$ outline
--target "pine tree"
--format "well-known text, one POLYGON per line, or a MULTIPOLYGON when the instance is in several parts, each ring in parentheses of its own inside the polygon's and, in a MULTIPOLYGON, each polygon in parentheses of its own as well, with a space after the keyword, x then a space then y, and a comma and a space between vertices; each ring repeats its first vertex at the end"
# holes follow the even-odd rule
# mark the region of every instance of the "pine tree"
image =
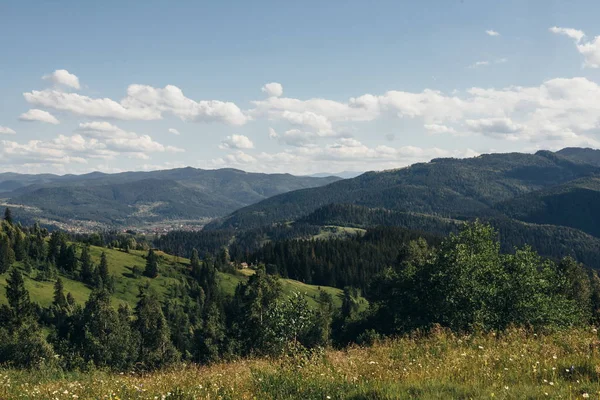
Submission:
POLYGON ((198 255, 198 251, 194 248, 192 251, 192 255, 190 259, 191 273, 197 280, 200 275, 200 260, 198 255))
POLYGON ((67 306, 67 300, 64 293, 64 287, 63 282, 61 278, 58 278, 55 283, 54 286, 53 305, 60 309, 65 309, 67 306))
POLYGON ((94 267, 92 263, 91 258, 89 251, 89 246, 85 246, 82 250, 80 258, 81 268, 80 276, 82 281, 87 284, 91 284, 93 280, 94 271, 94 267))
POLYGON ((4 273, 10 269, 15 261, 15 254, 10 242, 9 236, 4 234, 0 233, 0 274, 4 273))
POLYGON ((12 320, 13 324, 18 325, 24 320, 31 316, 32 310, 32 305, 30 301, 29 293, 25 287, 23 276, 17 268, 12 268, 9 277, 7 278, 6 293, 7 300, 12 312, 12 320))
POLYGON ((156 278, 158 275, 158 260, 156 255, 152 249, 150 249, 147 256, 146 261, 146 266, 144 271, 144 275, 150 278, 156 278))
POLYGON ((112 280, 109 274, 109 270, 107 258, 106 253, 102 252, 101 254, 100 263, 97 270, 98 279, 97 285, 106 288, 110 292, 114 291, 113 290, 112 280))
POLYGON ((13 221, 12 212, 8 206, 5 210, 4 217, 4 219, 8 224, 13 225, 13 221))
POLYGON ((22 233, 21 229, 17 228, 15 232, 14 239, 14 247, 15 257, 16 261, 23 261, 27 256, 26 247, 26 243, 22 233))
POLYGON ((156 294, 148 286, 140 287, 139 299, 135 309, 135 313, 136 319, 134 325, 140 336, 140 349, 139 347, 140 360, 147 368, 153 369, 170 364, 177 361, 180 356, 170 340, 170 331, 165 317, 162 311, 161 306, 156 294))

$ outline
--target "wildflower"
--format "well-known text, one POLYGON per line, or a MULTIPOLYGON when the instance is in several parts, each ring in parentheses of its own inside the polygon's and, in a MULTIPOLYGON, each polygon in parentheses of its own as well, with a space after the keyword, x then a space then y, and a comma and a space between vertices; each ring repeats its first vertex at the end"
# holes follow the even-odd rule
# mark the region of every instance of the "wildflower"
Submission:
POLYGON ((485 348, 482 346, 478 346, 478 349, 482 350, 485 348))
POLYGON ((583 393, 582 396, 584 398, 589 398, 590 397, 588 393, 583 393))
POLYGON ((593 328, 592 331, 593 333, 597 333, 597 329, 595 328, 593 328))
POLYGON ((549 382, 549 385, 553 386, 555 384, 553 382, 549 382))
POLYGON ((510 388, 507 386, 505 386, 504 389, 507 390, 510 388))
POLYGON ((555 355, 553 355, 553 359, 555 359, 556 361, 557 357, 556 355, 555 355))

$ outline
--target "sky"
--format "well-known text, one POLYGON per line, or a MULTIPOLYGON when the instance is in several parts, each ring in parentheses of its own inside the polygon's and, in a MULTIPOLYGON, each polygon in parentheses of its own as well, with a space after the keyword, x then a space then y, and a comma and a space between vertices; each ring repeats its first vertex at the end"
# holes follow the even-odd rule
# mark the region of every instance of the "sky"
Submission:
POLYGON ((210 169, 230 167, 255 172, 304 174, 392 169, 440 157, 471 157, 490 152, 553 150, 571 146, 600 148, 600 1, 555 0, 522 0, 326 1, 143 1, 0 0, 0 172, 43 173, 75 173, 165 169, 188 166, 210 169))

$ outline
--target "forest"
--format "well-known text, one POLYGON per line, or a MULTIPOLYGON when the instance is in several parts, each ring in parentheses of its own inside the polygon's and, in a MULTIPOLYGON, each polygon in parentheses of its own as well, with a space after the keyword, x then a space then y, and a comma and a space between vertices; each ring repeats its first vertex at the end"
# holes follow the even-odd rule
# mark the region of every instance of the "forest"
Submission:
MULTIPOLYGON (((24 227, 14 221, 8 208, 1 223, 0 246, 0 275, 5 282, 5 302, 0 309, 0 363, 16 368, 46 368, 65 371, 86 371, 99 368, 114 371, 151 371, 185 363, 207 364, 250 357, 272 357, 327 348, 344 348, 352 344, 368 345, 384 338, 441 327, 457 333, 502 331, 516 326, 539 332, 597 324, 600 312, 600 281, 597 272, 568 257, 557 261, 544 258, 527 246, 503 253, 498 233, 489 224, 478 221, 459 224, 457 232, 442 236, 395 227, 369 228, 364 234, 323 240, 281 240, 268 242, 249 255, 250 267, 244 270, 224 246, 226 235, 206 239, 204 249, 192 249, 189 260, 165 254, 150 241, 128 234, 71 235, 34 226, 24 227), (52 298, 46 305, 34 301, 25 281, 52 284, 52 298), (116 275, 115 255, 141 254, 144 264, 131 267, 125 275, 116 275), (284 290, 285 278, 296 279, 315 291, 313 297, 305 297, 300 290, 284 290), (222 285, 223 274, 246 274, 229 292, 222 285), (126 279, 133 279, 136 293, 131 301, 121 301, 126 279), (84 301, 77 301, 74 294, 65 289, 67 281, 71 287, 85 287, 90 293, 84 301), (155 281, 168 278, 168 286, 156 286, 155 281), (339 287, 338 291, 325 290, 326 286, 339 287)), ((158 238, 156 245, 172 244, 174 233, 169 241, 158 238)))

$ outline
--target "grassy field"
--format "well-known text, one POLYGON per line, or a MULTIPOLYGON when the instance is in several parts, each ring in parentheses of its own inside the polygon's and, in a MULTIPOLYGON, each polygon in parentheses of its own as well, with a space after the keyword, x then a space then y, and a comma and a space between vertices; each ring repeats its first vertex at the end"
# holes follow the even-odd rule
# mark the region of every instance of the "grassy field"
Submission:
MULTIPOLYGON (((98 264, 102 250, 106 252, 110 274, 116 277, 115 282, 115 292, 111 298, 115 307, 122 303, 128 303, 131 307, 135 306, 139 285, 147 281, 158 292, 165 296, 169 294, 169 287, 179 282, 189 265, 189 260, 184 258, 176 257, 161 252, 157 252, 160 258, 160 273, 157 278, 149 279, 144 277, 136 278, 132 272, 133 267, 144 269, 146 252, 140 251, 132 251, 128 252, 91 246, 91 255, 94 262, 98 264)), ((311 286, 294 280, 282 279, 281 281, 284 293, 290 294, 294 292, 305 294, 309 303, 314 306, 320 290, 324 290, 332 295, 337 306, 341 306, 341 290, 335 288, 311 286)), ((29 291, 32 300, 43 306, 47 306, 52 303, 54 281, 39 281, 34 279, 36 273, 34 269, 31 275, 25 275, 26 286, 29 291)), ((247 280, 252 269, 235 274, 219 273, 220 284, 226 294, 233 295, 236 287, 240 282, 247 280)), ((62 276, 66 292, 71 292, 76 301, 82 304, 88 299, 91 288, 78 281, 62 276)), ((0 304, 6 303, 5 290, 7 273, 0 275, 0 304)))
POLYGON ((600 397, 600 342, 597 333, 590 328, 565 331, 540 336, 516 329, 502 334, 481 334, 470 336, 458 336, 442 331, 424 336, 383 341, 370 347, 353 347, 343 350, 326 350, 309 357, 284 357, 277 359, 261 359, 243 360, 204 367, 183 366, 170 370, 146 374, 113 374, 101 372, 63 374, 41 371, 0 370, 0 398, 49 399, 341 399, 533 399, 578 399, 600 397))

